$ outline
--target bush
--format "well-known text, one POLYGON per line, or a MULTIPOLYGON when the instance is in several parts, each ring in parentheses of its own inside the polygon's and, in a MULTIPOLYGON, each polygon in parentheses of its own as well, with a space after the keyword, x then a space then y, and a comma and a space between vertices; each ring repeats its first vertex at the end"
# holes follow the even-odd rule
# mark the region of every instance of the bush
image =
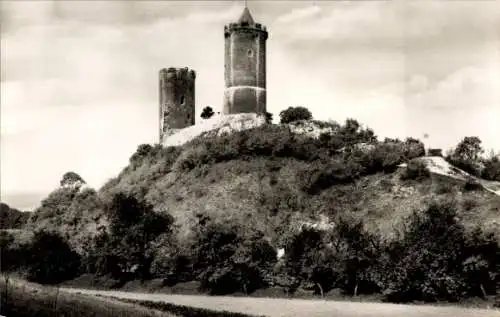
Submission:
POLYGON ((299 176, 303 181, 302 190, 309 194, 316 194, 328 188, 337 184, 344 184, 352 182, 362 174, 362 166, 353 161, 336 160, 329 163, 320 164, 316 165, 311 169, 304 170, 299 172, 299 176))
POLYGON ((435 190, 436 194, 440 195, 443 194, 453 193, 456 189, 454 185, 452 183, 448 183, 448 182, 446 183, 438 183, 435 190))
POLYGON ((43 284, 56 284, 73 278, 79 275, 80 261, 79 255, 71 249, 67 243, 58 234, 40 231, 35 233, 33 240, 27 247, 27 257, 26 261, 27 271, 27 280, 43 284))
POLYGON ((201 114, 200 117, 204 119, 208 119, 212 117, 215 114, 213 110, 210 106, 204 107, 201 114))
POLYGON ((403 144, 402 145, 404 149, 404 155, 407 161, 408 160, 412 160, 412 159, 420 157, 425 156, 425 147, 423 143, 419 140, 414 138, 407 138, 403 144))
POLYGON ((23 227, 27 222, 30 216, 30 212, 22 212, 16 209, 12 208, 8 205, 4 203, 0 203, 0 229, 19 229, 23 227))
POLYGON ((409 219, 405 228, 399 238, 389 244, 386 249, 387 256, 384 270, 388 273, 382 281, 385 296, 389 301, 402 302, 414 300, 434 301, 439 300, 457 301, 467 296, 493 294, 495 290, 495 284, 498 279, 498 271, 500 247, 493 237, 484 235, 479 229, 469 234, 458 220, 455 205, 450 202, 434 202, 422 213, 415 212, 409 219))
POLYGON ((357 152, 355 155, 360 162, 364 169, 365 174, 373 174, 379 172, 383 172, 390 173, 395 171, 398 167, 404 160, 404 155, 402 147, 394 144, 384 143, 379 143, 381 144, 376 144, 374 148, 366 152, 357 152))
POLYGON ((442 157, 443 156, 442 149, 429 149, 428 151, 428 155, 431 156, 438 156, 442 157))
POLYGON ((478 181, 471 177, 468 177, 463 187, 464 190, 467 191, 479 191, 483 189, 483 186, 478 181))
POLYGON ((136 278, 142 279, 149 278, 151 266, 154 259, 153 241, 161 235, 170 235, 174 218, 168 214, 159 214, 153 211, 153 207, 144 201, 128 194, 117 192, 106 205, 106 213, 109 223, 109 231, 102 231, 91 241, 88 254, 85 260, 85 265, 87 272, 102 275, 110 274, 112 278, 124 282, 136 278))
POLYGON ((220 224, 209 222, 201 226, 194 247, 194 269, 201 283, 201 290, 209 290, 211 294, 226 294, 241 291, 247 294, 266 285, 265 276, 276 259, 276 252, 263 237, 260 233, 256 232, 247 235, 243 234, 241 228, 234 224, 226 223, 220 224))
POLYGON ((290 107, 285 110, 281 111, 279 115, 280 117, 280 123, 283 124, 289 123, 300 120, 308 120, 312 119, 312 115, 311 113, 307 108, 298 106, 300 107, 290 107))
POLYGON ((430 172, 427 167, 427 166, 424 162, 417 160, 410 160, 412 161, 408 162, 407 167, 406 167, 401 175, 401 179, 404 180, 420 180, 425 179, 430 177, 430 172))
POLYGON ((4 231, 0 231, 0 256, 1 264, 0 268, 1 272, 6 272, 13 271, 21 269, 24 264, 24 260, 27 256, 26 247, 23 245, 18 245, 15 243, 15 239, 13 235, 9 233, 4 231))
POLYGON ((479 156, 484 152, 481 146, 481 140, 477 137, 465 137, 449 155, 447 155, 446 160, 451 164, 475 176, 480 176, 479 156))
POLYGON ((490 158, 484 161, 484 167, 481 173, 481 177, 488 180, 496 181, 500 181, 500 160, 499 156, 493 156, 490 158))

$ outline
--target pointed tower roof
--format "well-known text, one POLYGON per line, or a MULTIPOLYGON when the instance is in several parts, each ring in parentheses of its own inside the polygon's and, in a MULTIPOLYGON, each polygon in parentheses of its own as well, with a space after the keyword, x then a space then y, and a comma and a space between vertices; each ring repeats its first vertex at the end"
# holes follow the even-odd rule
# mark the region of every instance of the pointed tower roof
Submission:
POLYGON ((239 19, 238 22, 241 23, 255 24, 254 20, 248 8, 248 7, 245 6, 244 10, 243 10, 242 14, 239 19))

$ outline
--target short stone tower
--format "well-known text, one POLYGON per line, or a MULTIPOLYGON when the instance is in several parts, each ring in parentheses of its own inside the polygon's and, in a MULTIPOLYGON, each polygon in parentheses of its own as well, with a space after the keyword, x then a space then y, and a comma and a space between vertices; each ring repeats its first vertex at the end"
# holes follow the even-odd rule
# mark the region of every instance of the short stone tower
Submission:
POLYGON ((224 95, 223 114, 250 113, 266 113, 266 41, 268 37, 268 33, 265 26, 255 22, 246 6, 238 21, 225 26, 224 30, 225 42, 225 88, 224 95))
POLYGON ((196 75, 194 70, 190 70, 187 67, 183 68, 175 68, 161 69, 159 73, 159 120, 159 140, 162 144, 164 139, 178 129, 182 129, 195 124, 195 81, 196 75))

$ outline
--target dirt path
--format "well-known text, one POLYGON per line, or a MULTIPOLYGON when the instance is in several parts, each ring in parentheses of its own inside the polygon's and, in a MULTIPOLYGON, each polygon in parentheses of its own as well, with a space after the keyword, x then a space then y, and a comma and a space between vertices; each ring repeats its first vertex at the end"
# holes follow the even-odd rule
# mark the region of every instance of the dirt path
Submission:
POLYGON ((388 304, 384 303, 369 303, 317 300, 283 299, 232 297, 221 297, 190 295, 155 294, 112 291, 102 291, 79 289, 63 289, 68 292, 119 297, 118 298, 158 301, 181 305, 213 310, 238 312, 260 316, 285 317, 402 317, 500 317, 500 310, 469 309, 456 307, 444 307, 388 304))

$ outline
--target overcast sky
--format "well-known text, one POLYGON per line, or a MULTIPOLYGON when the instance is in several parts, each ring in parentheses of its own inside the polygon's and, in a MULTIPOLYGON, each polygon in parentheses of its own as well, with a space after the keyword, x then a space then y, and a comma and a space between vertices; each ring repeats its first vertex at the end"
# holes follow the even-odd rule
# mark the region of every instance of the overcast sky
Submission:
MULTIPOLYGON (((56 187, 63 173, 71 170, 77 172, 93 187, 98 187, 124 167, 139 143, 156 143, 158 136, 158 70, 164 67, 190 67, 197 71, 196 91, 197 117, 208 104, 218 111, 222 108, 224 48, 223 26, 238 19, 243 7, 242 1, 115 1, 1 1, 1 200, 21 204, 12 197, 37 193, 39 199, 56 187)), ((500 0, 476 1, 251 1, 249 6, 255 20, 266 25, 270 33, 267 45, 268 110, 276 116, 286 107, 302 105, 308 107, 316 119, 344 121, 349 116, 372 128, 381 137, 429 136, 427 146, 449 148, 466 135, 480 136, 486 149, 500 150, 500 0)), ((30 208, 36 200, 31 200, 18 208, 30 208)))

